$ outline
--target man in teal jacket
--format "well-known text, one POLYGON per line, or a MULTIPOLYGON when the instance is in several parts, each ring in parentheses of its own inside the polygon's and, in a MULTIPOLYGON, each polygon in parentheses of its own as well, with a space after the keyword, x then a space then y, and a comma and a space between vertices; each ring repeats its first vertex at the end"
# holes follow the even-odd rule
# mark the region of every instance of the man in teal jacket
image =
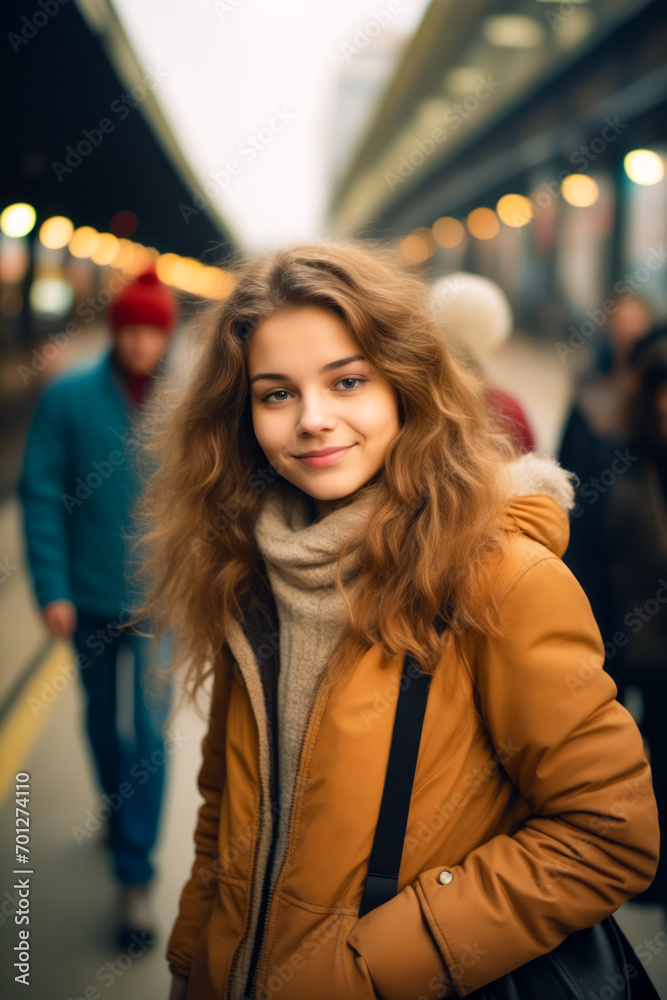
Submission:
MULTIPOLYGON (((155 873, 149 857, 157 838, 167 758, 162 728, 171 706, 171 684, 158 693, 149 682, 149 639, 121 629, 135 606, 136 584, 128 575, 130 547, 134 539, 131 508, 140 488, 138 451, 132 428, 176 327, 179 305, 151 266, 112 301, 108 310, 113 342, 99 356, 57 375, 42 391, 29 432, 18 490, 23 508, 27 555, 36 597, 46 626, 52 634, 72 641, 86 695, 86 729, 101 789, 103 804, 72 828, 78 844, 106 818, 115 877, 121 885, 118 934, 122 948, 137 940, 147 947, 154 942, 153 920, 148 905, 148 887, 155 873), (132 657, 133 732, 130 739, 117 726, 118 653, 132 657)), ((168 659, 171 639, 167 634, 159 649, 160 663, 168 659)))

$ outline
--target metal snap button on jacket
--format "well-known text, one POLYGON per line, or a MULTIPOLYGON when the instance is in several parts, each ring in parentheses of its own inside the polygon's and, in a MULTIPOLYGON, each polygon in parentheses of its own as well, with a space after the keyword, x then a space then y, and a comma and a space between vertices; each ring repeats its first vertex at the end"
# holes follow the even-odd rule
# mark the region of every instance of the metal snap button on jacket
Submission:
POLYGON ((448 884, 453 878, 453 874, 449 869, 445 869, 439 874, 439 879, 440 883, 444 884, 448 884))

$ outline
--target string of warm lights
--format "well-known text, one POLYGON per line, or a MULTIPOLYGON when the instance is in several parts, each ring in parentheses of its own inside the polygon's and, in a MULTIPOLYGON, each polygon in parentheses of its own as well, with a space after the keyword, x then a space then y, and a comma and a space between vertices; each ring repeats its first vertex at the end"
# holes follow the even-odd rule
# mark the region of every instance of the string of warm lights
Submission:
MULTIPOLYGON (((519 194, 509 193, 499 199, 494 210, 487 207, 478 207, 469 212, 464 222, 452 216, 444 216, 437 219, 431 227, 418 227, 397 242, 397 249, 400 254, 414 263, 422 263, 434 255, 438 248, 453 249, 461 245, 467 233, 479 240, 490 240, 498 234, 501 222, 512 228, 520 228, 530 223, 535 215, 535 201, 540 208, 539 193, 536 199, 519 194)), ((664 177, 664 163, 662 157, 653 151, 646 149, 638 149, 627 153, 623 160, 624 171, 630 180, 641 185, 651 185, 659 182, 664 177)), ((560 193, 565 202, 575 207, 589 207, 595 204, 599 196, 598 184, 592 177, 581 173, 567 175, 559 185, 560 193)))
MULTIPOLYGON (((91 226, 74 227, 72 221, 64 216, 51 216, 40 225, 38 236, 42 245, 49 250, 68 249, 73 258, 88 259, 100 266, 109 266, 132 275, 139 274, 151 261, 155 261, 156 269, 160 279, 178 290, 208 299, 223 299, 231 293, 234 279, 230 273, 219 267, 207 265, 196 259, 169 252, 161 253, 155 248, 108 232, 99 232, 91 226)), ((26 203, 15 203, 6 207, 0 214, 0 229, 5 236, 18 238, 27 236, 34 228, 37 216, 34 207, 26 203)))

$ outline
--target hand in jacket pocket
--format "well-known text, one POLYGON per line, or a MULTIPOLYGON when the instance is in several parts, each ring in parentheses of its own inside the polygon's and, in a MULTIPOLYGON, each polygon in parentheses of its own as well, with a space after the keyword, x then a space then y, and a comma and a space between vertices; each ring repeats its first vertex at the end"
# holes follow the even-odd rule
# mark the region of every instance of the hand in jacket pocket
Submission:
POLYGON ((455 991, 448 981, 447 969, 424 917, 414 888, 410 884, 389 901, 367 913, 355 923, 347 938, 347 943, 359 954, 366 964, 374 985, 383 1000, 412 1000, 422 994, 433 999, 456 996, 455 991))

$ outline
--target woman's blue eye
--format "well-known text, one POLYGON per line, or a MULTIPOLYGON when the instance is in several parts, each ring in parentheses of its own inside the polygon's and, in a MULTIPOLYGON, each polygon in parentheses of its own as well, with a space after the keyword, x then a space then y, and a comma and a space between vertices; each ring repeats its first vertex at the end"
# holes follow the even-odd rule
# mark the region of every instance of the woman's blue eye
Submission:
MULTIPOLYGON (((344 382, 354 382, 363 383, 368 381, 367 379, 359 377, 345 377, 335 384, 340 384, 344 382)), ((268 402, 272 396, 275 396, 279 393, 288 393, 288 390, 275 390, 262 398, 262 402, 268 402)), ((343 390, 344 392, 348 392, 357 387, 355 386, 350 386, 343 390)), ((284 397, 275 401, 280 402, 284 401, 284 397)))
MULTIPOLYGON (((342 379, 341 378, 340 382, 348 382, 352 381, 359 382, 363 382, 367 381, 366 379, 362 379, 357 377, 346 377, 342 379)), ((349 387, 352 388, 356 388, 354 387, 349 387)), ((340 383, 335 383, 338 384, 340 383)))

